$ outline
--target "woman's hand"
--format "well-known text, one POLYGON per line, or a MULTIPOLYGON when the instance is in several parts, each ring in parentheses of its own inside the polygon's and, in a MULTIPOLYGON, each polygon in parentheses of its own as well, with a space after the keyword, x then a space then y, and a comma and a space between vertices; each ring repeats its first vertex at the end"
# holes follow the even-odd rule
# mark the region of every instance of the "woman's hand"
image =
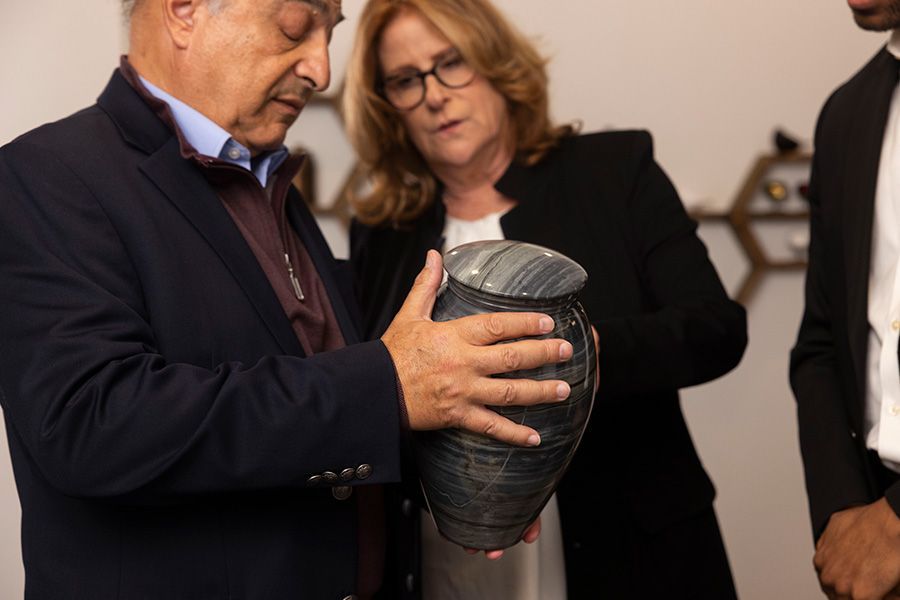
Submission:
MULTIPOLYGON (((529 544, 535 542, 539 537, 541 529, 541 519, 539 515, 536 520, 527 528, 522 537, 522 541, 529 544)), ((496 560, 502 557, 504 553, 504 550, 495 550, 485 551, 486 558, 490 560, 496 560)), ((465 551, 470 554, 475 554, 479 552, 479 550, 471 548, 465 548, 465 551)))

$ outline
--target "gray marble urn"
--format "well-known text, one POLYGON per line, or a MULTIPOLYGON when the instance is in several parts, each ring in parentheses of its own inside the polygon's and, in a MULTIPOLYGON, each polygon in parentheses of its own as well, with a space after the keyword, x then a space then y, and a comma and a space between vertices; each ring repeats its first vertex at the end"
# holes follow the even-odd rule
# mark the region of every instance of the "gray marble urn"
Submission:
POLYGON ((596 374, 595 351, 590 323, 576 296, 587 280, 587 273, 577 263, 555 251, 532 244, 505 240, 476 242, 459 246, 446 253, 443 262, 449 276, 437 299, 432 319, 439 322, 474 314, 509 311, 532 311, 546 313, 556 321, 555 330, 543 337, 567 339, 574 347, 574 357, 564 363, 508 373, 498 377, 566 380, 571 386, 571 395, 565 402, 527 407, 505 407, 493 409, 517 423, 535 428, 541 436, 541 445, 533 448, 516 447, 465 431, 450 429, 416 433, 414 439, 422 486, 433 519, 442 535, 461 546, 487 550, 506 548, 518 542, 529 525, 536 519, 556 488, 576 450, 591 412, 596 374))

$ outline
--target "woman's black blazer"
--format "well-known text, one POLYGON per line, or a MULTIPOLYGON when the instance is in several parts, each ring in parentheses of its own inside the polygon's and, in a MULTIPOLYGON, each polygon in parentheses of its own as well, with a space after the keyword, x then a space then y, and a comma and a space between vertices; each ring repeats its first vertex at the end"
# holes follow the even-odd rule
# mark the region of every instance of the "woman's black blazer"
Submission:
MULTIPOLYGON (((641 530, 651 534, 710 508, 715 492, 694 448, 680 408, 678 389, 716 379, 737 365, 747 344, 745 309, 728 298, 692 221, 687 215, 673 185, 654 160, 650 135, 642 130, 598 133, 567 138, 535 167, 513 163, 495 187, 518 204, 500 219, 505 238, 535 243, 564 253, 585 267, 590 277, 579 299, 599 334, 600 388, 584 439, 557 493, 568 569, 573 564, 591 565, 591 554, 605 542, 601 515, 629 518, 641 530)), ((441 248, 444 219, 443 203, 437 200, 414 224, 404 228, 353 226, 351 251, 367 337, 381 336, 402 303, 430 248, 441 248)))

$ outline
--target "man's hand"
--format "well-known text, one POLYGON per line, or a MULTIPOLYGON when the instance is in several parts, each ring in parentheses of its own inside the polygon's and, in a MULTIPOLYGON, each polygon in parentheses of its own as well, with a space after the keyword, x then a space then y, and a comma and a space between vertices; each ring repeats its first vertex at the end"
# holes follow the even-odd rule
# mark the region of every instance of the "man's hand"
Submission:
POLYGON ((562 401, 568 397, 571 391, 567 383, 558 380, 541 381, 492 378, 491 375, 565 361, 572 356, 572 345, 562 340, 524 340, 492 346, 498 341, 549 333, 555 326, 547 315, 531 313, 500 313, 471 316, 436 324, 430 318, 442 274, 441 257, 436 251, 429 251, 425 267, 418 276, 406 300, 382 338, 393 360, 402 388, 410 425, 413 430, 427 430, 445 428, 461 428, 521 446, 538 445, 541 439, 534 429, 516 424, 484 406, 528 405, 562 401))
POLYGON ((900 520, 884 498, 871 504, 847 509, 833 514, 817 544, 814 562, 822 589, 830 600, 877 600, 898 598, 897 591, 900 580, 900 520))

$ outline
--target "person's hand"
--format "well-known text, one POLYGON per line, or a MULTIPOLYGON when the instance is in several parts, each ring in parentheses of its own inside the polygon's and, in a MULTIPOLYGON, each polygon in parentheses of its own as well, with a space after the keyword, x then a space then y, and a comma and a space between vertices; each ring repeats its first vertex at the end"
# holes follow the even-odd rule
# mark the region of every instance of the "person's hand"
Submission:
POLYGON ((843 510, 832 515, 816 546, 814 561, 822 590, 832 600, 856 600, 900 598, 900 520, 883 497, 872 504, 843 510))
POLYGON ((546 334, 554 329, 551 317, 535 313, 498 313, 470 316, 438 324, 430 319, 442 273, 441 257, 436 251, 429 251, 425 267, 418 276, 406 300, 382 338, 393 360, 401 386, 411 430, 461 428, 519 446, 535 446, 541 442, 538 433, 532 428, 516 424, 485 406, 528 405, 566 400, 571 391, 568 383, 558 380, 542 381, 495 378, 491 375, 565 361, 572 357, 572 344, 558 339, 533 339, 495 345, 498 341, 546 334))
MULTIPOLYGON (((525 531, 522 538, 522 542, 530 544, 536 541, 540 535, 541 529, 541 518, 539 514, 537 518, 525 531)), ((499 550, 495 550, 485 551, 485 557, 490 560, 496 560, 502 557, 505 551, 501 549, 499 550)), ((471 548, 465 548, 465 551, 470 554, 475 554, 479 552, 479 550, 471 548)))

